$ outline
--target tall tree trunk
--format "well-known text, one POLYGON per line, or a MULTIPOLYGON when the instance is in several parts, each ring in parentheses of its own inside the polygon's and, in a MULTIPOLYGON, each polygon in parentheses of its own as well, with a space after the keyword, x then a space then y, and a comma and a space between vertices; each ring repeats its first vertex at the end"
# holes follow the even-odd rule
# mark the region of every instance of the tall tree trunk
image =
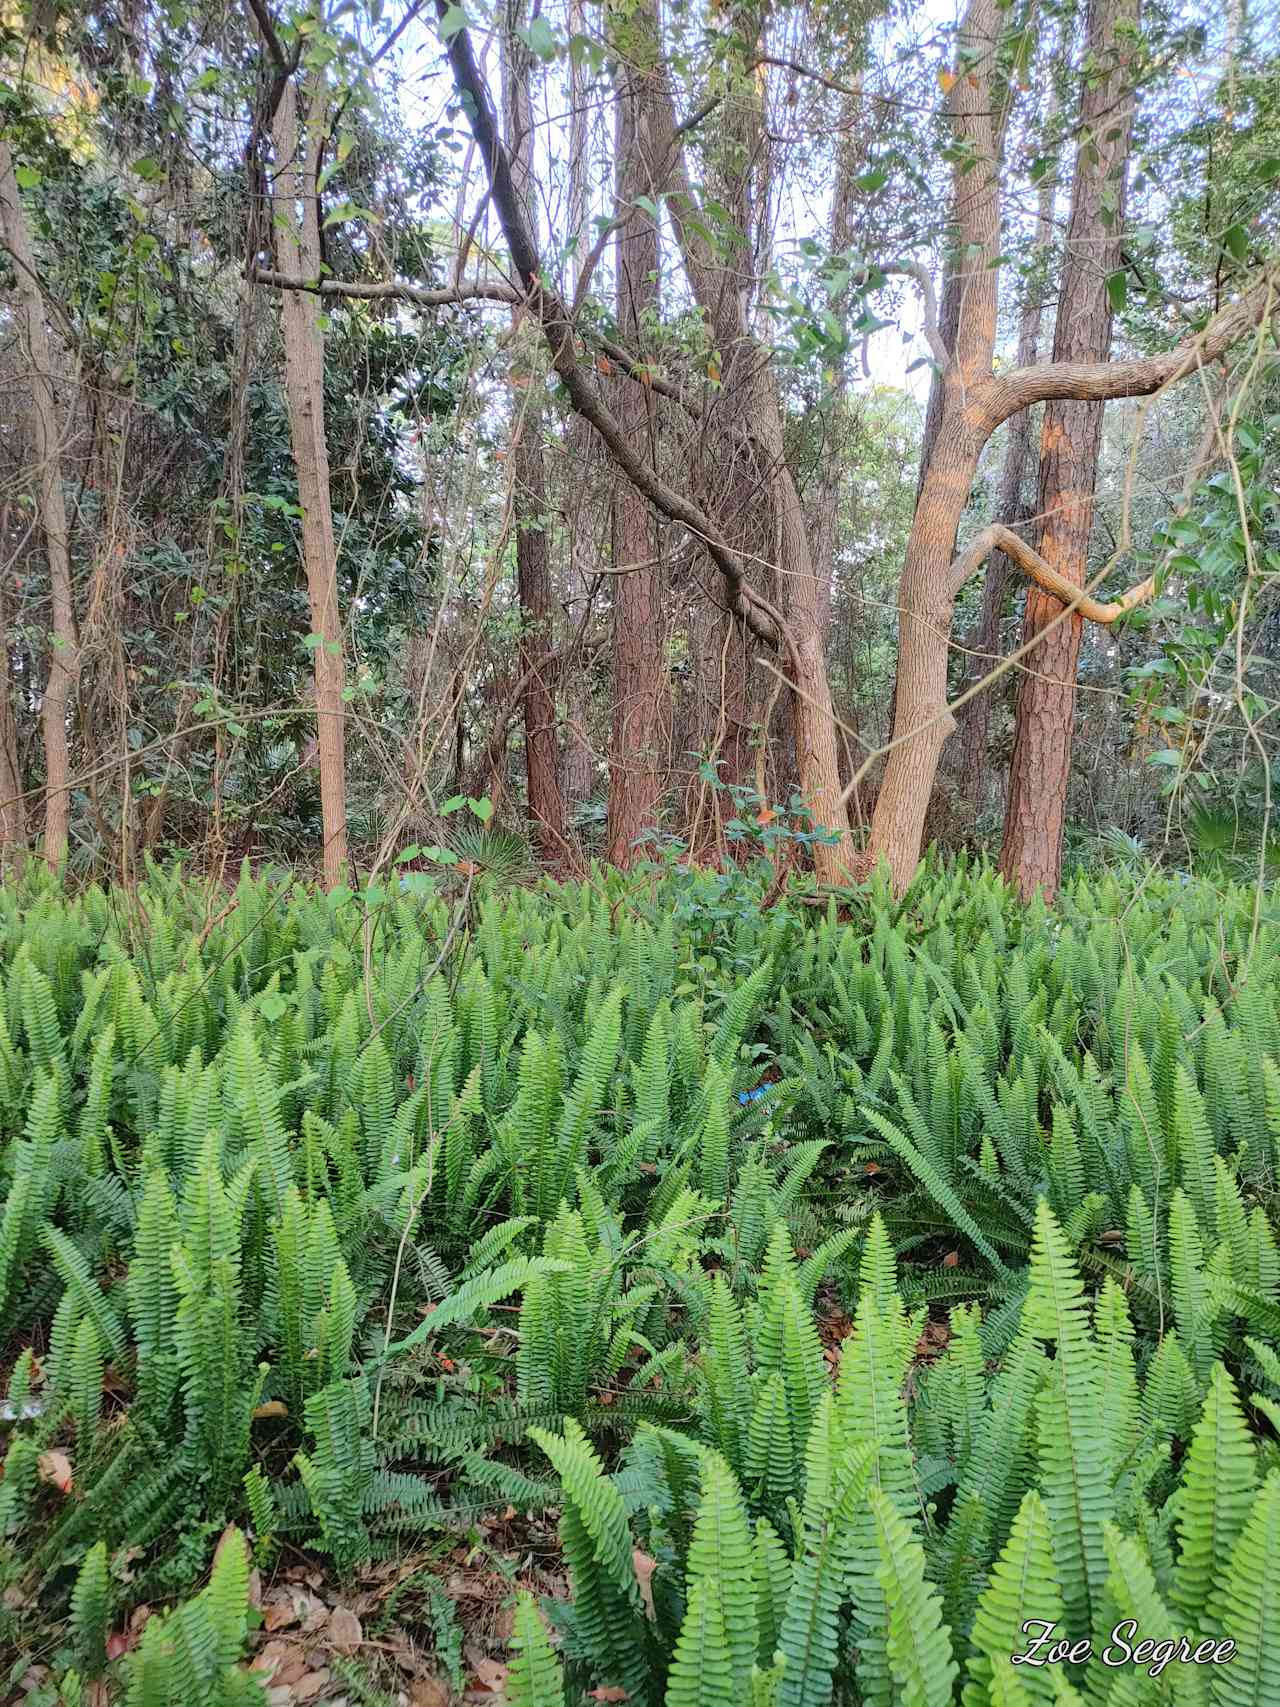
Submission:
MULTIPOLYGON (((321 298, 306 291, 284 292, 282 315, 286 390, 302 520, 303 548, 312 632, 318 638, 313 650, 325 883, 330 889, 345 881, 347 868, 343 634, 339 605, 324 410, 324 337, 320 326, 321 298)), ((284 83, 273 124, 275 175, 272 211, 278 269, 291 276, 315 279, 321 272, 321 254, 317 181, 323 137, 321 97, 316 88, 302 114, 293 80, 284 83)))
MULTIPOLYGON (((949 97, 951 116, 966 158, 956 166, 953 191, 956 233, 948 282, 956 306, 954 330, 937 388, 936 425, 927 452, 899 590, 899 643, 892 736, 867 848, 871 862, 886 860, 897 889, 906 887, 919 861, 925 819, 941 749, 955 722, 946 704, 948 645, 954 600, 948 576, 955 540, 985 439, 981 391, 991 372, 997 320, 997 274, 994 267, 999 231, 998 161, 991 103, 991 72, 996 32, 995 0, 972 0, 961 29, 960 51, 969 69, 951 82, 949 97)), ((945 340, 947 291, 944 287, 943 327, 945 340)))
MULTIPOLYGON (((540 382, 531 353, 537 334, 522 308, 513 309, 513 324, 528 359, 514 368, 525 389, 516 391, 514 405, 515 432, 512 448, 518 591, 521 614, 520 669, 527 679, 522 698, 528 809, 538 854, 545 862, 562 858, 565 848, 563 795, 560 782, 555 695, 551 685, 553 602, 547 539, 546 483, 542 446, 542 410, 538 399, 540 382)), ((501 42, 504 115, 514 185, 531 230, 537 231, 534 167, 534 133, 530 87, 533 53, 517 34, 524 12, 523 0, 509 0, 501 42)))
MULTIPOLYGON (((668 755, 670 702, 665 661, 666 641, 659 527, 648 503, 627 481, 616 481, 612 512, 614 617, 608 845, 607 860, 623 868, 632 862, 638 837, 656 826, 668 755)), ((615 242, 617 317, 621 338, 635 351, 642 351, 646 338, 645 315, 658 309, 658 226, 648 211, 636 205, 639 197, 656 200, 652 83, 660 47, 656 34, 644 28, 651 15, 640 13, 619 66, 616 117, 616 171, 618 199, 625 211, 615 242)), ((619 418, 632 443, 656 457, 657 423, 650 389, 627 383, 619 400, 619 418)))
MULTIPOLYGON (((976 678, 984 677, 999 659, 1001 617, 1012 567, 1005 553, 993 551, 986 573, 980 617, 970 644, 969 670, 976 678)), ((997 520, 1016 530, 1024 520, 1022 494, 1031 459, 1031 412, 1022 411, 1010 420, 996 504, 997 520)), ((986 688, 965 705, 961 721, 962 757, 962 790, 978 814, 985 788, 991 701, 991 692, 986 688)), ((1020 318, 1016 366, 1028 367, 1037 361, 1043 316, 1044 279, 1038 273, 1030 282, 1020 318)), ((1051 242, 1055 181, 1052 173, 1046 173, 1039 187, 1036 230, 1036 260, 1042 260, 1051 242)), ((1046 117, 1046 133, 1051 132, 1057 103, 1051 95, 1046 117)))
POLYGON ((70 774, 68 715, 79 669, 79 649, 73 602, 68 527, 62 481, 61 445, 52 380, 52 359, 41 290, 9 145, 0 138, 0 229, 14 264, 21 340, 30 388, 31 434, 38 478, 38 512, 50 582, 51 626, 47 673, 42 706, 42 725, 46 774, 44 857, 50 869, 57 870, 66 855, 69 828, 70 774))
POLYGON ((17 730, 12 698, 11 661, 4 596, 4 580, 7 576, 7 565, 4 574, 0 574, 0 878, 21 861, 27 840, 26 806, 17 741, 17 730))
MULTIPOLYGON (((598 462, 599 444, 586 422, 575 416, 568 435, 570 461, 576 474, 567 503, 569 540, 567 586, 570 613, 575 630, 584 615, 596 571, 595 526, 601 508, 595 501, 594 467, 598 462)), ((587 115, 590 96, 582 60, 577 54, 569 56, 570 98, 568 182, 568 235, 575 241, 572 274, 575 291, 581 282, 590 247, 590 160, 587 115)), ((595 789, 595 757, 590 738, 592 698, 591 674, 581 660, 562 675, 566 713, 562 765, 566 813, 571 819, 574 808, 590 799, 595 789)), ((570 39, 585 33, 584 0, 570 0, 568 14, 570 39)))
MULTIPOLYGON (((1110 355, 1113 319, 1107 280, 1120 265, 1127 158, 1132 121, 1129 64, 1137 16, 1137 0, 1091 0, 1080 108, 1080 130, 1053 351, 1055 362, 1097 362, 1110 355)), ((1028 656, 1020 687, 1000 869, 1026 899, 1040 889, 1051 900, 1058 888, 1071 757, 1077 670, 1083 618, 1077 613, 1051 630, 1028 656)), ((1077 585, 1085 584, 1104 403, 1067 400, 1046 404, 1041 441, 1038 550, 1044 561, 1077 585)), ((1053 596, 1031 586, 1027 598, 1023 640, 1033 640, 1064 608, 1053 596)))

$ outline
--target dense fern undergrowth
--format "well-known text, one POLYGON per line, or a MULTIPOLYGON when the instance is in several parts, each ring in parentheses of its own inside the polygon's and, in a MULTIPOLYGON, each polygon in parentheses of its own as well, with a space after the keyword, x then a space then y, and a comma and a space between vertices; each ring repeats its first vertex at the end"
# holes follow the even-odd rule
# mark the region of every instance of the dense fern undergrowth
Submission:
POLYGON ((558 1513, 571 1602, 518 1597, 507 1697, 519 1707, 622 1698, 659 1707, 1205 1702, 1280 1703, 1280 1258, 1280 914, 1274 901, 1170 877, 1081 879, 1051 910, 1020 907, 985 870, 927 870, 901 903, 873 889, 845 910, 760 904, 762 891, 694 873, 445 898, 426 885, 355 897, 245 875, 229 907, 180 875, 153 870, 137 892, 65 895, 42 877, 0 891, 0 1309, 7 1394, 0 1430, 0 1651, 42 1652, 71 1703, 97 1679, 136 1703, 262 1702, 260 1682, 245 1670, 250 1570, 302 1549, 340 1579, 497 1508, 558 1513), (1117 1626, 1142 1639, 1235 1644, 1224 1663, 1021 1665, 1030 1619, 1103 1652, 1117 1626), (109 1640, 140 1601, 167 1607, 123 1656, 109 1640))

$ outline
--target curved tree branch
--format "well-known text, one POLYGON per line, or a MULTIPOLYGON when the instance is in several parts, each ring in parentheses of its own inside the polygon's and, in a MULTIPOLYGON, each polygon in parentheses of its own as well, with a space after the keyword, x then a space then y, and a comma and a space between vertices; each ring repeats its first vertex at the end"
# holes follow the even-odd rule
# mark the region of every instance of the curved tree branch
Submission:
POLYGON ((942 369, 950 363, 951 355, 940 330, 937 298, 932 278, 927 268, 920 262, 913 260, 903 260, 890 264, 878 264, 875 270, 887 276, 904 276, 912 278, 918 285, 922 294, 925 320, 924 331, 932 353, 942 369))
POLYGON ((1039 402, 1067 399, 1094 401, 1150 395, 1215 361, 1270 314, 1280 288, 1280 258, 1272 257, 1262 268, 1260 277, 1244 294, 1214 317, 1203 330, 1164 353, 1147 358, 1091 363, 1052 362, 999 375, 985 386, 985 424, 990 432, 1016 412, 1039 402))
POLYGON ((1114 602, 1101 602, 1053 568, 1028 544, 1008 527, 997 523, 984 528, 953 563, 950 581, 951 596, 956 595, 994 549, 999 549, 1032 581, 1086 619, 1105 626, 1148 600, 1154 592, 1155 580, 1151 577, 1136 585, 1114 602))

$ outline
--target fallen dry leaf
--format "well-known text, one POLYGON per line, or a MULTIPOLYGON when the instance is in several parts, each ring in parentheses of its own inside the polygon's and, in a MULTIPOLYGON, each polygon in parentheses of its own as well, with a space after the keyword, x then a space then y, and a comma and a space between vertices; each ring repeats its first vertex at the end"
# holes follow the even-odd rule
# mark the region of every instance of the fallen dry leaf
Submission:
POLYGON ((959 1266, 959 1252, 954 1250, 947 1253, 942 1260, 942 1266, 945 1268, 953 1268, 959 1266))
POLYGON ((73 1483, 72 1467, 67 1455, 59 1451, 46 1451, 39 1454, 37 1461, 38 1476, 41 1481, 55 1486, 66 1495, 72 1491, 73 1483))
POLYGON ((410 1707, 450 1707, 452 1697, 448 1685, 441 1679, 434 1677, 414 1679, 408 1686, 410 1707))
POLYGON ((331 1646, 344 1655, 352 1655, 363 1643, 363 1629, 359 1618, 346 1607, 335 1607, 330 1614, 326 1636, 331 1646))
POLYGON ((277 1591, 275 1595, 269 1600, 263 1611, 263 1627, 269 1634, 298 1622, 299 1616, 292 1597, 287 1591, 277 1591))
POLYGON ((505 1688, 509 1668, 499 1662, 482 1656, 474 1659, 472 1665, 474 1676, 479 1687, 497 1693, 505 1688))
POLYGON ((315 1698, 329 1681, 331 1674, 327 1667, 319 1670, 306 1673, 291 1685, 294 1700, 300 1703, 309 1701, 315 1698))
POLYGON ((293 1640, 277 1639, 267 1643, 254 1658, 250 1668, 254 1672, 264 1672, 270 1674, 272 1687, 291 1686, 308 1671, 308 1663, 301 1649, 293 1640))
POLYGON ((601 1686, 587 1693, 590 1698, 603 1703, 619 1703, 629 1699, 628 1691, 618 1686, 601 1686))
POLYGON ((280 1418, 287 1417, 289 1413, 287 1405, 281 1400, 272 1400, 259 1405, 252 1411, 251 1416, 253 1420, 260 1420, 270 1418, 280 1418))

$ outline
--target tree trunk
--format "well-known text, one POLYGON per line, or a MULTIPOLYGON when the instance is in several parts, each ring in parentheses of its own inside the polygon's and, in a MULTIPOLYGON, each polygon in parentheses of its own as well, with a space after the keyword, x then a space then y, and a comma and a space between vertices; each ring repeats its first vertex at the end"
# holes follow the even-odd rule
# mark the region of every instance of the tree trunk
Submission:
MULTIPOLYGON (((587 423, 575 417, 568 436, 570 465, 578 472, 567 501, 569 541, 567 584, 571 624, 575 629, 584 616, 597 569, 595 527, 601 508, 595 501, 594 469, 598 463, 599 444, 587 423)), ((590 97, 582 58, 571 54, 568 183, 568 234, 575 243, 572 273, 575 292, 580 284, 590 248, 589 146, 587 116, 590 97)), ((591 742, 592 685, 590 672, 580 663, 563 677, 566 712, 562 765, 563 788, 567 815, 594 795, 596 780, 595 754, 591 742)), ((570 39, 585 33, 584 0, 569 0, 568 18, 570 39)))
POLYGON ((57 870, 66 855, 69 829, 70 775, 68 713, 78 674, 79 650, 73 602, 68 527, 62 481, 61 445, 52 380, 52 363, 45 310, 9 145, 0 138, 0 230, 14 263, 21 339, 30 383, 31 433, 38 478, 38 512, 50 581, 51 625, 48 670, 41 709, 46 773, 44 856, 50 870, 57 870))
MULTIPOLYGON (((343 634, 339 606, 324 410, 324 337, 320 325, 321 299, 307 291, 284 292, 282 311, 286 392, 302 519, 303 548, 312 631, 322 821, 324 882, 332 889, 347 880, 343 634)), ((301 115, 294 82, 285 81, 274 119, 275 184, 272 201, 277 267, 290 276, 319 277, 321 258, 317 180, 323 136, 318 92, 311 97, 306 113, 301 115)))
MULTIPOLYGON (((1055 362, 1096 362, 1109 356, 1113 328, 1107 277, 1120 266, 1126 166, 1132 120, 1132 97, 1127 78, 1138 0, 1091 0, 1077 152, 1053 352, 1055 362)), ((1020 687, 1000 869, 1026 899, 1039 890, 1051 900, 1059 884, 1072 741, 1077 669, 1083 620, 1078 612, 1056 626, 1028 656, 1020 687)), ((1079 586, 1085 583, 1104 402, 1052 401, 1046 404, 1041 441, 1038 550, 1046 562, 1079 586)), ((1033 640, 1064 608, 1054 597, 1032 586, 1027 595, 1023 640, 1033 640)))
MULTIPOLYGON (((666 649, 660 531, 649 505, 629 483, 617 481, 613 501, 614 618, 608 844, 607 859, 622 868, 634 860, 637 838, 657 825, 669 745, 670 698, 666 674, 666 649)), ((642 11, 619 66, 616 119, 616 171, 618 200, 627 212, 615 238, 617 317, 621 340, 638 353, 646 342, 645 314, 658 310, 658 228, 650 213, 635 204, 640 197, 656 199, 652 82, 660 44, 647 28, 652 16, 642 11)), ((650 461, 657 456, 657 425, 651 389, 627 382, 619 399, 619 418, 633 445, 647 446, 650 461)))
MULTIPOLYGON (((563 798, 560 781, 555 694, 552 689, 549 659, 554 649, 552 588, 547 543, 546 481, 541 441, 542 411, 538 400, 540 381, 531 351, 537 332, 522 308, 513 309, 513 327, 527 359, 513 363, 513 375, 521 384, 514 394, 515 431, 512 448, 518 591, 521 613, 520 671, 527 678, 522 700, 528 809, 538 854, 545 863, 563 858, 565 847, 563 798)), ((501 42, 504 117, 514 185, 531 230, 537 230, 533 161, 534 137, 530 84, 533 54, 517 34, 524 8, 521 0, 509 0, 501 42)))
POLYGON ((942 747, 955 722, 947 706, 947 664, 954 597, 950 589, 950 565, 956 536, 985 440, 981 391, 991 372, 997 317, 997 271, 990 265, 997 253, 999 226, 998 170, 990 89, 996 25, 994 0, 971 0, 961 32, 960 51, 969 57, 969 71, 953 80, 948 98, 958 139, 967 147, 953 179, 956 237, 950 280, 956 306, 955 328, 938 388, 937 423, 926 458, 899 590, 899 647, 891 746, 876 804, 868 847, 870 863, 885 860, 899 892, 909 883, 919 860, 927 809, 942 747))
MULTIPOLYGON (((986 675, 1000 658, 1000 626, 1011 566, 1005 553, 993 552, 987 568, 979 620, 970 645, 969 671, 976 679, 986 675)), ((1010 420, 997 500, 997 521, 1016 530, 1024 519, 1022 495, 1031 456, 1031 412, 1022 411, 1010 420)), ((981 812, 985 787, 991 700, 989 688, 978 693, 964 708, 961 723, 962 755, 962 789, 976 813, 981 812)), ((1019 324, 1017 366, 1026 368, 1037 361, 1043 316, 1044 280, 1037 275, 1030 281, 1019 324)), ((1036 253, 1042 259, 1051 243, 1055 181, 1052 173, 1046 173, 1039 188, 1036 231, 1036 253)), ((1057 104, 1051 95, 1045 123, 1046 134, 1051 133, 1057 104)))
POLYGON ((0 714, 0 877, 20 864, 27 842, 26 804, 17 741, 17 730, 12 698, 11 663, 4 595, 4 577, 0 576, 0 714))

